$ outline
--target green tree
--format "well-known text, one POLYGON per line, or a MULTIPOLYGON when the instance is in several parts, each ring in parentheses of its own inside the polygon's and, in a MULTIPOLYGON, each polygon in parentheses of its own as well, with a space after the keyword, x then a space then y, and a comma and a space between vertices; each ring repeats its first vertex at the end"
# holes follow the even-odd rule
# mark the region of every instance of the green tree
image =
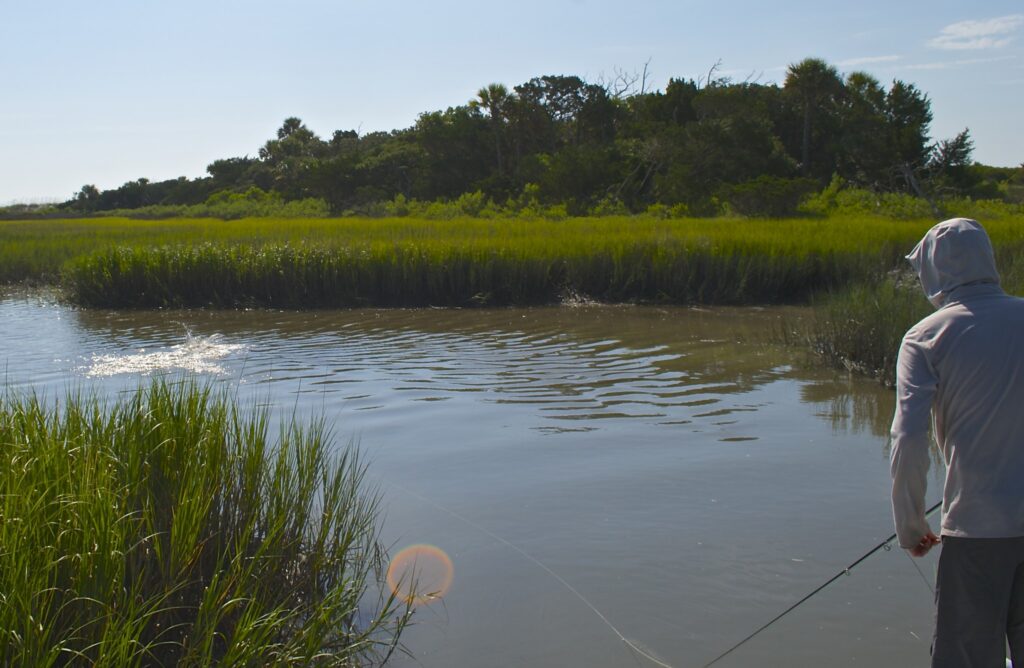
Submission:
POLYGON ((944 194, 954 194, 959 195, 967 193, 977 181, 976 175, 969 169, 974 145, 967 128, 953 138, 940 141, 935 145, 929 158, 927 169, 932 188, 944 194))
POLYGON ((875 78, 863 72, 853 72, 846 77, 845 92, 840 105, 839 143, 840 147, 836 170, 843 178, 858 186, 873 188, 886 188, 890 180, 892 166, 887 133, 888 126, 886 92, 875 78))
POLYGON ((530 80, 530 81, 515 88, 517 94, 536 109, 543 110, 556 132, 555 139, 558 145, 578 144, 585 135, 588 121, 586 112, 589 106, 592 111, 603 104, 608 92, 599 86, 585 83, 581 78, 575 76, 548 75, 530 80))
POLYGON ((259 151, 259 159, 267 167, 272 180, 272 188, 288 199, 298 199, 312 195, 306 183, 307 172, 315 160, 327 155, 327 144, 295 117, 288 117, 277 131, 277 138, 268 141, 259 151))
POLYGON ((74 200, 75 208, 82 211, 91 212, 96 210, 100 196, 100 192, 95 185, 91 184, 84 185, 75 195, 74 200))
POLYGON ((791 65, 787 70, 784 88, 798 100, 802 113, 801 159, 800 166, 804 175, 810 175, 812 166, 812 131, 816 118, 820 118, 842 94, 843 85, 836 69, 819 58, 808 58, 791 65))
POLYGON ((623 180, 621 170, 624 163, 616 153, 613 147, 594 144, 586 144, 578 146, 568 146, 552 156, 545 156, 543 161, 546 168, 538 184, 542 200, 549 204, 566 204, 572 214, 584 214, 594 204, 608 195, 614 195, 615 186, 623 180))
POLYGON ((470 102, 470 107, 474 109, 482 109, 487 112, 493 135, 496 158, 496 170, 500 177, 503 173, 502 145, 504 141, 504 130, 512 100, 508 90, 503 84, 492 83, 478 91, 476 99, 470 102))
POLYGON ((258 161, 247 156, 215 160, 207 166, 206 170, 218 189, 229 188, 238 188, 249 185, 246 181, 249 171, 258 161))
POLYGON ((886 97, 886 113, 888 128, 886 136, 891 163, 909 190, 920 197, 927 197, 921 186, 917 175, 927 164, 931 150, 929 139, 929 128, 932 117, 930 102, 927 96, 911 84, 896 80, 892 85, 886 97))
POLYGON ((727 189, 728 185, 744 183, 765 174, 781 178, 790 177, 796 169, 795 163, 786 151, 775 129, 779 94, 775 87, 752 84, 717 84, 702 89, 692 102, 697 120, 663 133, 669 155, 664 168, 653 180, 656 200, 666 203, 685 203, 695 210, 712 210, 711 199, 727 189))
POLYGON ((479 110, 467 105, 450 108, 443 112, 422 113, 407 140, 420 152, 420 159, 412 178, 412 189, 410 195, 420 199, 455 198, 462 194, 480 189, 491 195, 495 188, 501 188, 500 183, 489 182, 493 174, 498 174, 494 168, 491 120, 481 115, 479 110))

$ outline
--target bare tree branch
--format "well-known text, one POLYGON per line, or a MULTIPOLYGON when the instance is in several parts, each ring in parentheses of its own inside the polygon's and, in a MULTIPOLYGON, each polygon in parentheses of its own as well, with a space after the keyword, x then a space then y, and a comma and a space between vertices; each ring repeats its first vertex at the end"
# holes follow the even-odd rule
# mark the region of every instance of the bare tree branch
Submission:
POLYGON ((718 78, 715 78, 715 72, 721 68, 722 60, 720 57, 710 68, 707 74, 703 79, 699 78, 698 77, 697 84, 698 89, 702 87, 706 88, 714 85, 722 79, 718 78))
POLYGON ((745 85, 752 85, 757 84, 761 80, 764 75, 764 71, 755 74, 753 69, 745 78, 742 82, 745 85))
POLYGON ((640 95, 646 94, 646 89, 647 81, 649 73, 649 66, 651 62, 651 58, 650 56, 644 64, 642 72, 640 90, 640 95))
POLYGON ((650 57, 643 65, 642 71, 628 71, 615 66, 612 78, 606 78, 603 74, 597 78, 597 83, 614 99, 622 99, 646 93, 650 74, 649 67, 651 60, 650 57))

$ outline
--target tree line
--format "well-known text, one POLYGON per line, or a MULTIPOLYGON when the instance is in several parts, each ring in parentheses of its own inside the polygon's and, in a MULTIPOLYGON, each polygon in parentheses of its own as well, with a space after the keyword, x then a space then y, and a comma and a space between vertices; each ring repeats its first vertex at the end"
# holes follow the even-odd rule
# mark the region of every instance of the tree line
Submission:
POLYGON ((715 76, 715 69, 702 79, 671 79, 663 90, 647 91, 639 77, 620 76, 611 82, 591 83, 577 76, 539 76, 512 88, 497 83, 481 88, 474 99, 445 110, 422 113, 412 127, 386 132, 335 131, 329 138, 319 137, 298 118, 289 118, 254 156, 223 158, 210 163, 205 177, 154 182, 142 178, 103 192, 88 184, 60 208, 85 213, 159 205, 190 205, 256 189, 283 201, 318 199, 334 214, 359 213, 383 202, 452 200, 472 192, 499 204, 528 196, 545 205, 562 205, 569 214, 584 214, 604 205, 637 212, 654 205, 674 206, 693 215, 712 215, 726 207, 747 215, 781 215, 793 211, 802 197, 840 179, 853 186, 883 193, 906 193, 927 198, 950 196, 997 198, 1005 195, 998 182, 1021 178, 1016 169, 987 168, 971 162, 973 145, 967 128, 953 138, 934 141, 930 135, 931 101, 917 86, 897 79, 886 85, 864 71, 844 75, 822 59, 809 58, 789 66, 782 86, 715 76))

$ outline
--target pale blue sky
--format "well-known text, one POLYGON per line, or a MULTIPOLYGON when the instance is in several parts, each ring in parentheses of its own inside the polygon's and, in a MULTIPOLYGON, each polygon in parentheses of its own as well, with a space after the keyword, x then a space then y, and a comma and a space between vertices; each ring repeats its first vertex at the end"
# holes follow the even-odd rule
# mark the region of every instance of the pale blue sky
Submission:
POLYGON ((255 154, 287 116, 297 116, 322 137, 336 129, 387 130, 410 126, 419 113, 464 103, 491 81, 511 86, 543 74, 576 74, 592 81, 620 70, 637 71, 649 60, 652 86, 662 89, 670 77, 700 78, 719 59, 722 74, 782 83, 786 66, 807 57, 822 57, 843 72, 865 69, 887 84, 895 77, 914 83, 932 98, 934 138, 948 138, 968 126, 976 143, 975 158, 988 164, 1017 165, 1024 162, 1021 110, 1024 105, 1024 4, 1019 0, 862 0, 855 2, 705 0, 525 0, 497 3, 420 0, 179 1, 172 3, 118 0, 96 2, 0 0, 0 203, 69 197, 87 182, 107 189, 139 176, 155 180, 204 174, 206 164, 218 158, 255 154))

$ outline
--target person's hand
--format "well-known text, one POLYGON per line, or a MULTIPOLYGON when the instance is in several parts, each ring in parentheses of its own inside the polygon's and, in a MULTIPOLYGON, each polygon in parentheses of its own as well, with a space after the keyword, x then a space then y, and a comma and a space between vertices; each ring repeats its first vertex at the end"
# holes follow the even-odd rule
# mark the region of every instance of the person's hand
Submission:
POLYGON ((909 549, 910 554, 915 557, 923 557, 929 552, 932 547, 940 543, 941 539, 930 530, 926 535, 922 537, 918 543, 913 547, 909 549))

